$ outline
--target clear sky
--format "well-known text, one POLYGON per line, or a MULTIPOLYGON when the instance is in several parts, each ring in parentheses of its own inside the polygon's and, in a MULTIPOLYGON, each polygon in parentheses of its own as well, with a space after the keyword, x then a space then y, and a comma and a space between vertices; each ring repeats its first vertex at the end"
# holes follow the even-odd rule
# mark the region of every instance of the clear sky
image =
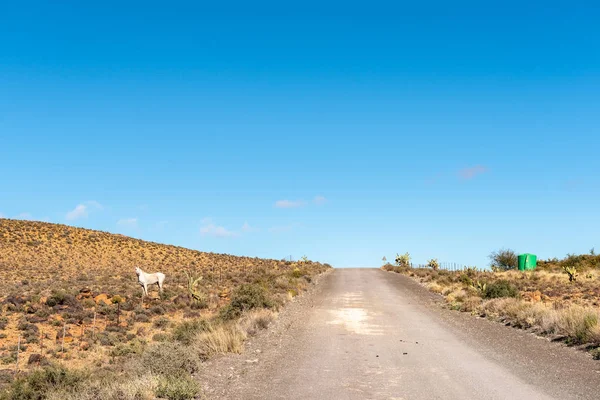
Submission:
POLYGON ((0 2, 0 212, 4 217, 42 220, 104 230, 207 251, 275 258, 306 256, 338 266, 379 266, 382 257, 408 251, 418 263, 435 256, 442 261, 484 266, 489 252, 506 246, 544 258, 599 249, 600 146, 600 7, 597 2, 412 2, 306 2, 292 7, 287 3, 186 2, 35 2, 0 2))

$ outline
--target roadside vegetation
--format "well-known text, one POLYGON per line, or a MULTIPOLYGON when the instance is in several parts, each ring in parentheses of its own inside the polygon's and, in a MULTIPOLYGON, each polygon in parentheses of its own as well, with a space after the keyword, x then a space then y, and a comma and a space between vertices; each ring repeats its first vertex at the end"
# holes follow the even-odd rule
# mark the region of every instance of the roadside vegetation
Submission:
POLYGON ((417 280, 431 291, 443 295, 450 308, 495 320, 514 327, 523 329, 588 350, 594 358, 600 359, 600 257, 592 250, 590 254, 578 255, 569 255, 563 259, 541 260, 535 270, 517 271, 517 254, 508 248, 493 252, 490 256, 490 270, 481 270, 470 266, 458 271, 451 271, 440 269, 436 259, 430 260, 428 267, 412 268, 401 262, 394 265, 387 263, 382 269, 407 275, 417 280))
POLYGON ((316 276, 328 270, 331 266, 305 260, 297 262, 270 260, 199 252, 178 247, 147 242, 123 236, 54 224, 0 219, 0 278, 4 285, 0 297, 0 400, 87 399, 167 399, 180 400, 202 398, 201 384, 194 377, 202 368, 205 361, 222 353, 241 353, 245 340, 272 324, 281 306, 308 288, 316 276), (163 272, 166 276, 164 293, 160 294, 155 286, 143 300, 134 270, 136 265, 148 272, 163 272))

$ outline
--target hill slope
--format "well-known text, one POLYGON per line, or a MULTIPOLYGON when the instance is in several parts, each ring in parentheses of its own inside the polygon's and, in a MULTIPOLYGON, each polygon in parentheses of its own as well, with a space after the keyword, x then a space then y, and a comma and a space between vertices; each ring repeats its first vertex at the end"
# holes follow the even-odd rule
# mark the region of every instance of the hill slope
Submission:
POLYGON ((149 242, 121 235, 64 225, 40 222, 0 219, 0 271, 19 269, 46 269, 59 270, 65 273, 93 272, 109 268, 116 273, 132 273, 135 266, 140 266, 147 271, 156 270, 171 272, 183 267, 195 267, 204 270, 214 267, 233 268, 237 269, 253 266, 276 266, 280 261, 201 252, 180 247, 149 242))
POLYGON ((201 252, 174 246, 148 242, 120 235, 50 223, 0 219, 0 279, 3 283, 0 299, 0 370, 15 367, 17 338, 22 337, 21 358, 36 354, 70 361, 70 365, 105 365, 127 344, 126 353, 136 346, 164 340, 181 320, 218 318, 223 307, 229 307, 230 315, 238 316, 237 309, 231 310, 230 298, 235 299, 237 289, 241 290, 244 301, 236 303, 242 313, 249 307, 277 307, 308 287, 313 277, 327 270, 331 266, 312 262, 290 262, 201 252), (135 265, 150 273, 160 271, 166 275, 164 292, 160 297, 156 287, 150 288, 150 295, 144 299, 134 271, 135 265), (202 278, 191 294, 189 277, 202 278))

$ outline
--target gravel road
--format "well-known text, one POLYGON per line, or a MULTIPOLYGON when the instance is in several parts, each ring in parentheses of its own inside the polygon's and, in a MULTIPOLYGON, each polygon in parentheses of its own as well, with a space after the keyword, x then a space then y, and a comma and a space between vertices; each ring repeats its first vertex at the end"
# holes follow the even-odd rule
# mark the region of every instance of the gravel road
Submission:
POLYGON ((243 355, 218 359, 210 363, 204 376, 207 398, 228 399, 600 399, 600 362, 592 360, 587 354, 510 327, 443 308, 440 297, 432 294, 409 278, 377 269, 336 269, 322 279, 313 292, 289 306, 269 332, 251 341, 243 355))

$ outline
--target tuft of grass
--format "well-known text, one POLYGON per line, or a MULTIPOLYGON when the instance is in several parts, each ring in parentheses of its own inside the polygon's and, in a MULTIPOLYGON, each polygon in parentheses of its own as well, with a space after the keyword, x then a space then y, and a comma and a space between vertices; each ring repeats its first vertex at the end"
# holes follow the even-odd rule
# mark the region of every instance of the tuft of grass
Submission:
POLYGON ((210 325, 208 330, 198 334, 195 339, 194 345, 201 357, 206 359, 218 354, 229 353, 241 353, 243 347, 243 343, 246 338, 246 334, 238 324, 232 323, 224 323, 216 325, 210 325))
POLYGON ((127 376, 117 377, 113 375, 101 377, 88 381, 75 392, 65 388, 58 390, 54 390, 47 393, 47 400, 148 400, 152 400, 156 399, 156 391, 158 387, 158 378, 149 374, 138 376, 127 376))
POLYGON ((195 399, 201 392, 200 384, 192 378, 186 375, 181 375, 177 376, 163 377, 159 383, 155 394, 161 398, 171 400, 188 400, 195 399))
POLYGON ((244 315, 239 321, 239 325, 246 334, 250 336, 254 336, 258 332, 263 329, 267 329, 270 324, 275 320, 276 316, 274 312, 270 310, 264 309, 252 311, 244 315))

